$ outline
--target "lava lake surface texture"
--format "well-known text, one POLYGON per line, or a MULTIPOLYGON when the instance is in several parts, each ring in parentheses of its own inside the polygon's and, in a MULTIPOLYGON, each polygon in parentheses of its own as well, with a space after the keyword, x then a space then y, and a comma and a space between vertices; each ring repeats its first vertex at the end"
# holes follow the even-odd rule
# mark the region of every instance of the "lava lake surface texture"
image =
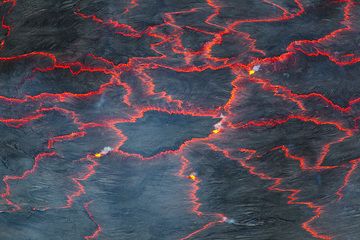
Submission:
POLYGON ((360 0, 354 0, 27 0, 1 0, 0 57, 0 240, 310 240, 360 240, 360 0))

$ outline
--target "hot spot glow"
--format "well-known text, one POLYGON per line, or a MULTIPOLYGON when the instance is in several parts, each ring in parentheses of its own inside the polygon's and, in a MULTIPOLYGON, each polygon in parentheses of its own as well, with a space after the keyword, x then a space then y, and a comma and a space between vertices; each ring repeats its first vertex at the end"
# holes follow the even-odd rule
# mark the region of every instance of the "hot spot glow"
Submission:
POLYGON ((191 174, 187 177, 193 181, 195 181, 197 178, 195 174, 191 174))
POLYGON ((220 129, 214 129, 212 132, 212 133, 217 134, 220 132, 220 129))

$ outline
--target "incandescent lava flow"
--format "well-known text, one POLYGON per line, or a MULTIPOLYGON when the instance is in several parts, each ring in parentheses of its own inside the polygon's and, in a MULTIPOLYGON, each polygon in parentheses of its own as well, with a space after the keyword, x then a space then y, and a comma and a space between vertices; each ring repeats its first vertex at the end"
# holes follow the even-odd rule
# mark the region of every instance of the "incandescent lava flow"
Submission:
POLYGON ((235 239, 276 240, 281 239, 359 239, 360 216, 357 186, 360 181, 360 86, 357 82, 360 74, 359 32, 360 22, 360 2, 356 0, 139 0, 106 1, 70 0, 65 1, 43 0, 1 0, 0 61, 0 145, 0 206, 0 240, 95 239, 109 240, 192 239, 210 240, 235 239))

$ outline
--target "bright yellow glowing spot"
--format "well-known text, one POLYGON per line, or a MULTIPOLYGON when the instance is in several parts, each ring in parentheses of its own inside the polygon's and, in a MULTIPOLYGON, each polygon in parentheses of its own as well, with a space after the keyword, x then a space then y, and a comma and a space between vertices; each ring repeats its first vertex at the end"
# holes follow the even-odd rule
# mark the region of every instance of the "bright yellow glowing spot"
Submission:
POLYGON ((102 154, 101 153, 97 153, 96 152, 95 157, 98 158, 102 157, 102 154))
POLYGON ((197 180, 196 179, 196 176, 193 174, 192 174, 188 176, 190 180, 191 179, 193 181, 197 180))
POLYGON ((255 73, 255 69, 254 71, 253 69, 249 71, 249 75, 253 75, 255 73))
POLYGON ((212 132, 215 134, 219 133, 221 131, 218 129, 214 129, 212 132))

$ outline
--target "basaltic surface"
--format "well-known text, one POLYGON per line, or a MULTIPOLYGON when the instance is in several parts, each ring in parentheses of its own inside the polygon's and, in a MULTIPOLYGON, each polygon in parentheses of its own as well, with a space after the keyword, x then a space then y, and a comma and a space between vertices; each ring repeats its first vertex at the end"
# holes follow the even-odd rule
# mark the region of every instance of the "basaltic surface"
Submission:
POLYGON ((356 0, 23 0, 2 0, 0 9, 1 18, 0 43, 0 240, 234 240, 356 240, 360 239, 360 129, 360 2, 356 0))

